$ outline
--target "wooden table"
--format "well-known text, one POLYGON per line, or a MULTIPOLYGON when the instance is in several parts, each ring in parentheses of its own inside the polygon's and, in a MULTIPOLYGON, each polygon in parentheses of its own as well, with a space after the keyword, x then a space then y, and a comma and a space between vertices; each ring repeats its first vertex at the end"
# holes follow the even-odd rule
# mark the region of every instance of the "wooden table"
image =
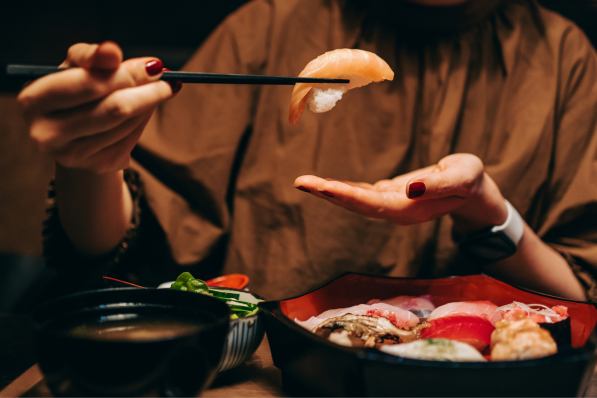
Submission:
MULTIPOLYGON (((219 375, 210 388, 202 393, 202 397, 269 397, 292 396, 296 395, 291 391, 283 388, 280 370, 274 366, 267 338, 265 338, 255 354, 243 365, 219 375)), ((0 391, 0 397, 48 397, 52 395, 43 380, 39 367, 36 364, 30 367, 13 381, 0 391)), ((590 397, 597 397, 597 375, 595 371, 586 390, 581 396, 590 397)), ((0 317, 0 341, 5 334, 8 326, 11 331, 15 329, 14 324, 7 324, 7 317, 0 317)), ((4 352, 0 352, 0 362, 6 359, 4 352)))
MULTIPOLYGON (((288 396, 287 392, 283 390, 280 370, 274 366, 267 338, 266 337, 254 355, 243 365, 219 375, 209 389, 203 392, 200 396, 207 397, 275 397, 288 396)), ((44 382, 42 373, 36 363, 0 392, 0 397, 51 397, 52 394, 44 382)))

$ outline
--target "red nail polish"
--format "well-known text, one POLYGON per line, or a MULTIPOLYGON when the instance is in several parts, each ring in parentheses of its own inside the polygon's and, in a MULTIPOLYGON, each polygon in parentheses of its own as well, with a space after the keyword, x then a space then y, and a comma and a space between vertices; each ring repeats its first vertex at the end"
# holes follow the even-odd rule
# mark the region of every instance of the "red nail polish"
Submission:
POLYGON ((148 75, 153 76, 157 75, 162 72, 163 68, 163 63, 159 60, 153 60, 146 63, 145 67, 148 74, 148 75))
POLYGON ((321 191, 319 192, 329 197, 332 197, 333 199, 334 195, 328 191, 327 191, 323 190, 325 191, 321 191))
POLYGON ((311 191, 308 189, 302 186, 296 186, 298 187, 294 187, 297 189, 304 192, 310 193, 311 191))
MULTIPOLYGON (((182 87, 182 82, 180 81, 168 81, 169 85, 170 84, 173 94, 177 93, 182 87)), ((163 71, 169 71, 171 70, 167 68, 163 68, 163 71)))
POLYGON ((172 89, 173 94, 174 94, 181 90, 182 86, 182 82, 180 81, 170 81, 167 83, 169 83, 172 89))
POLYGON ((413 182, 409 184, 408 197, 412 199, 415 198, 421 197, 425 192, 426 188, 424 183, 422 182, 413 182))

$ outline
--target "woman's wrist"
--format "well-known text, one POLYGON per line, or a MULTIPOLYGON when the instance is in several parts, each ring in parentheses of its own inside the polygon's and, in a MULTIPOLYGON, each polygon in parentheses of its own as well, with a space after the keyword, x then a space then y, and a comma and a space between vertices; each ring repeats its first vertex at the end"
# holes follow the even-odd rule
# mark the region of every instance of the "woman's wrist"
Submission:
POLYGON ((56 201, 60 219, 65 231, 77 249, 88 255, 100 255, 108 252, 115 247, 126 233, 132 217, 132 200, 121 171, 99 174, 84 170, 70 169, 57 164, 55 181, 56 201))
POLYGON ((482 180, 478 187, 465 204, 450 213, 453 221, 453 231, 462 235, 488 227, 497 225, 501 225, 506 221, 508 214, 508 210, 505 199, 494 181, 484 172, 482 180))

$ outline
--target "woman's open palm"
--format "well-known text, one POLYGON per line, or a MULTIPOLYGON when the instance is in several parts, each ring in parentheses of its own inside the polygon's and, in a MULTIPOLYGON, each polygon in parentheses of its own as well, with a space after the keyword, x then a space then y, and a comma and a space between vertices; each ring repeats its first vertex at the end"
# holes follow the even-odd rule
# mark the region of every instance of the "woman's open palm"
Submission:
POLYGON ((388 219, 402 225, 419 223, 435 219, 446 214, 451 214, 457 218, 462 217, 466 220, 470 219, 471 228, 497 224, 504 221, 507 214, 504 199, 493 181, 484 171, 483 164, 478 157, 468 154, 453 154, 444 158, 437 164, 396 177, 390 180, 382 180, 373 184, 358 182, 343 181, 307 175, 299 177, 295 180, 295 187, 341 207, 368 217, 388 219))

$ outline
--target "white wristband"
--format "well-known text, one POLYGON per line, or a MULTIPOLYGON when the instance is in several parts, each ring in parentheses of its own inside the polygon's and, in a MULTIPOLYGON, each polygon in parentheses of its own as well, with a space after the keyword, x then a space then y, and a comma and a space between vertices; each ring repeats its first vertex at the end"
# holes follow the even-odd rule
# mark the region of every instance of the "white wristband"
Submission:
POLYGON ((513 243, 517 246, 522 238, 524 229, 524 222, 521 216, 515 208, 506 200, 506 204, 508 211, 508 215, 506 221, 502 225, 493 227, 491 232, 497 232, 501 231, 511 239, 513 243))

